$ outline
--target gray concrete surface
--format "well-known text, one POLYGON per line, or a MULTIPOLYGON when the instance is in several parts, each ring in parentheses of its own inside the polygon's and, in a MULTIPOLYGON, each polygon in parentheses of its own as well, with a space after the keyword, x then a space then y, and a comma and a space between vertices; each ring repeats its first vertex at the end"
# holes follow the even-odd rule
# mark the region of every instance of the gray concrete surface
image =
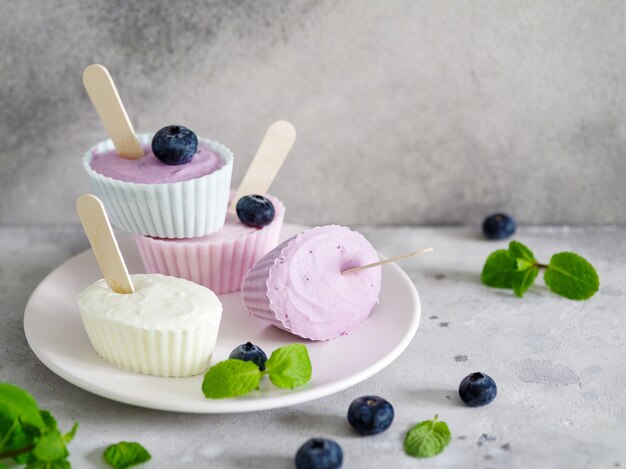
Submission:
POLYGON ((530 246, 541 261, 561 250, 574 250, 589 259, 599 270, 601 291, 589 301, 573 302, 551 294, 539 279, 522 300, 505 291, 488 289, 479 282, 479 272, 488 253, 506 243, 484 241, 473 229, 362 228, 363 232, 379 250, 392 255, 416 246, 435 245, 436 253, 401 264, 417 285, 422 301, 422 321, 414 340, 397 360, 373 377, 336 395, 288 408, 238 415, 187 415, 147 410, 99 398, 64 381, 42 365, 27 346, 22 327, 23 310, 30 293, 49 271, 87 245, 83 234, 76 227, 2 227, 0 237, 0 378, 28 389, 43 407, 50 409, 65 429, 76 419, 81 425, 70 447, 73 468, 104 467, 100 454, 107 445, 120 440, 138 440, 150 450, 154 458, 145 468, 290 468, 298 446, 311 436, 325 436, 338 440, 345 452, 345 468, 465 468, 496 469, 559 468, 626 468, 626 402, 623 397, 626 384, 625 293, 626 277, 626 229, 600 228, 557 229, 551 228, 523 228, 516 238, 530 246), (344 418, 350 401, 370 392, 390 399, 396 410, 396 421, 386 433, 366 439, 353 434, 344 418), (426 460, 412 460, 401 451, 404 433, 415 423, 437 415, 449 424, 453 436, 451 444, 440 456, 426 460), (464 406, 455 393, 462 378, 475 370, 490 374, 498 382, 499 396, 488 407, 472 409, 464 406))
POLYGON ((272 191, 288 203, 292 221, 305 223, 434 224, 473 223, 494 210, 507 210, 524 223, 571 224, 626 223, 626 105, 626 3, 617 0, 487 1, 420 0, 164 1, 0 0, 0 223, 74 223, 73 201, 89 187, 79 161, 84 150, 106 136, 81 85, 81 71, 88 63, 101 62, 110 68, 138 131, 152 131, 171 123, 180 123, 229 145, 238 157, 234 180, 238 183, 267 125, 279 117, 292 120, 300 133, 298 143, 272 191))

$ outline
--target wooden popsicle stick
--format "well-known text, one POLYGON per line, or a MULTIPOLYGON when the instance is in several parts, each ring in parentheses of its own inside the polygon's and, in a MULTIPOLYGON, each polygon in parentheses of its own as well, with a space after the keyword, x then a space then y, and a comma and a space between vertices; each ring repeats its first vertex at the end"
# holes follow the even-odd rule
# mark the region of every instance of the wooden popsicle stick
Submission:
POLYGON ((106 130, 113 142, 118 155, 128 159, 137 159, 144 155, 143 149, 137 138, 132 124, 125 109, 114 83, 108 71, 103 65, 93 64, 85 68, 83 75, 83 83, 92 102, 106 130))
POLYGON ((405 259, 409 258, 434 251, 434 248, 430 247, 424 249, 407 253, 401 255, 386 259, 373 263, 349 269, 342 271, 342 274, 347 274, 356 272, 370 268, 386 264, 405 259))
POLYGON ((290 123, 286 121, 275 121, 268 129, 240 185, 237 193, 229 209, 234 214, 237 202, 242 197, 246 195, 265 195, 288 154, 295 142, 296 136, 296 132, 294 126, 290 123))
POLYGON ((77 213, 94 252, 95 256, 104 278, 111 289, 117 293, 134 293, 134 287, 110 224, 102 202, 94 195, 86 194, 79 197, 76 204, 77 213))

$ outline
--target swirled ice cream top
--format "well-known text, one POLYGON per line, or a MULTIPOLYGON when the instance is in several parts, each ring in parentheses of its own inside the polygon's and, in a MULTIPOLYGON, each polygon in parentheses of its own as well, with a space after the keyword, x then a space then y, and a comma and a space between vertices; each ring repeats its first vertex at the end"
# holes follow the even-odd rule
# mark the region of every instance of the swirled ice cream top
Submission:
POLYGON ((222 312, 222 305, 216 295, 209 289, 187 280, 158 274, 135 274, 131 276, 136 292, 129 294, 114 293, 108 286, 104 279, 99 280, 84 289, 78 296, 79 309, 99 318, 149 330, 172 331, 187 330, 213 323, 219 324, 222 312))
POLYGON ((335 225, 328 225, 306 231, 285 242, 269 254, 276 256, 266 281, 267 295, 271 309, 285 327, 303 337, 322 340, 346 334, 368 317, 378 300, 381 282, 381 268, 377 267, 350 274, 342 275, 342 270, 379 261, 377 253, 363 235, 348 228, 335 225))
POLYGON ((115 150, 100 152, 93 150, 90 165, 93 170, 102 175, 118 180, 135 183, 169 183, 185 181, 211 174, 224 166, 225 162, 223 157, 217 152, 200 142, 197 151, 190 163, 178 165, 170 165, 162 162, 156 157, 149 146, 144 146, 144 156, 135 160, 122 158, 115 150))

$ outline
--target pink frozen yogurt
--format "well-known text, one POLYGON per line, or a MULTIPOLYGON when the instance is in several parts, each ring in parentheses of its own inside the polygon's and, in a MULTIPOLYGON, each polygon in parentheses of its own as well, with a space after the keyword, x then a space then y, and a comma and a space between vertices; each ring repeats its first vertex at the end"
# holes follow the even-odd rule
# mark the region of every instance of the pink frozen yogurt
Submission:
POLYGON ((265 255, 245 276, 242 288, 243 301, 250 314, 267 320, 276 326, 301 337, 313 340, 329 340, 348 333, 368 318, 378 300, 381 284, 381 268, 376 267, 345 275, 340 272, 350 268, 379 261, 377 253, 363 235, 348 228, 335 225, 328 225, 305 231, 284 242, 265 255))
POLYGON ((155 156, 149 146, 144 146, 144 156, 134 160, 122 158, 113 150, 102 152, 93 151, 90 164, 92 169, 102 175, 118 180, 135 183, 170 183, 190 180, 213 173, 225 165, 224 159, 218 154, 207 147, 201 144, 190 163, 178 165, 170 165, 162 162, 155 156))
MULTIPOLYGON (((205 237, 183 239, 162 239, 136 235, 135 240, 147 273, 157 273, 187 279, 204 286, 219 294, 235 292, 240 290, 245 275, 265 253, 277 246, 285 214, 285 206, 278 198, 269 195, 265 195, 275 206, 275 216, 273 222, 262 228, 249 227, 240 222, 236 214, 228 213, 223 228, 217 232, 205 237)), ((236 194, 231 191, 231 200, 236 194)))

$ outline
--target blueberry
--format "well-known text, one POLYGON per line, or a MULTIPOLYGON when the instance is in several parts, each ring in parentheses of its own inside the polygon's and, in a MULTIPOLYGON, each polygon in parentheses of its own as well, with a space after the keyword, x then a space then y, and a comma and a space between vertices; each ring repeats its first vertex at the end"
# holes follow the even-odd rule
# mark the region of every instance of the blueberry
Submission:
POLYGON ((198 141, 196 134, 192 131, 185 127, 176 125, 170 125, 159 130, 154 136, 152 140, 152 151, 159 160, 170 165, 177 165, 189 163, 197 151, 198 141))
POLYGON ((335 469, 342 467, 343 457, 343 453, 341 447, 335 442, 331 440, 323 438, 313 438, 302 445, 297 452, 295 459, 296 469, 335 469))
POLYGON ((249 342, 246 343, 238 346, 230 353, 229 358, 232 359, 237 359, 245 361, 250 361, 254 362, 258 366, 261 371, 265 371, 265 364, 267 360, 267 357, 264 351, 259 347, 249 342))
POLYGON ((482 373, 477 372, 469 375, 462 380, 459 387, 459 393, 460 397, 467 406, 476 407, 487 405, 495 399, 497 393, 497 389, 495 381, 487 375, 482 373))
POLYGON ((394 411, 393 407, 389 402, 382 398, 377 396, 365 396, 355 399, 351 404, 348 411, 348 420, 351 426, 361 435, 374 435, 382 432, 389 428, 392 423, 394 416, 394 411))
POLYGON ((259 228, 268 225, 273 221, 275 214, 275 208, 270 200, 260 195, 246 195, 237 201, 236 210, 237 214, 241 222, 246 225, 259 228))
POLYGON ((502 213, 497 213, 486 218, 483 223, 483 232, 486 238, 491 239, 503 239, 511 236, 515 232, 516 226, 515 220, 511 217, 502 213))

